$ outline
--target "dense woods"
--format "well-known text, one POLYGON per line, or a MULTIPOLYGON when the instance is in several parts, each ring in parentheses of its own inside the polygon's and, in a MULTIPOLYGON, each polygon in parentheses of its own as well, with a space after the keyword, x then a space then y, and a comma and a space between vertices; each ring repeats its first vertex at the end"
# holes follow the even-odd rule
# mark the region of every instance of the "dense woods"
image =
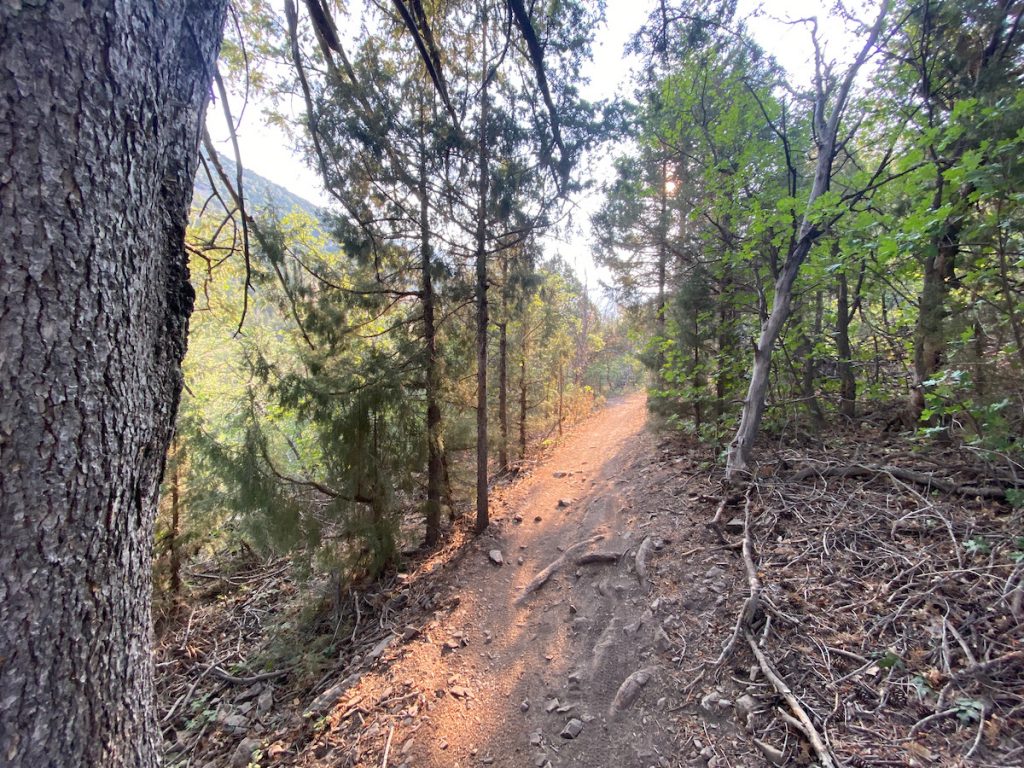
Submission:
MULTIPOLYGON (((865 670, 919 696, 906 741, 949 714, 978 733, 941 753, 1011 760, 1024 749, 997 733, 1020 723, 1023 700, 1003 672, 1022 661, 1024 451, 1023 6, 1012 0, 883 0, 789 23, 804 32, 813 58, 803 71, 786 70, 753 32, 767 14, 728 0, 656 1, 630 41, 631 94, 588 101, 580 71, 594 56, 606 3, 525 0, 202 2, 4 4, 0 22, 0 232, 8 246, 0 256, 0 762, 14 766, 113 765, 189 764, 206 737, 211 765, 303 758, 306 746, 375 712, 356 695, 337 719, 328 712, 393 643, 434 642, 440 610, 454 611, 466 582, 428 581, 472 551, 488 569, 512 566, 508 526, 553 524, 526 503, 493 525, 494 494, 528 481, 560 446, 577 465, 547 473, 577 494, 553 497, 565 521, 589 491, 579 541, 530 541, 554 558, 517 586, 516 607, 575 562, 568 607, 574 638, 600 622, 592 663, 614 676, 608 724, 629 708, 666 658, 673 662, 657 712, 682 710, 706 673, 718 684, 747 642, 771 696, 803 745, 800 760, 828 767, 859 751, 848 731, 826 744, 842 685, 865 670), (706 656, 715 620, 684 616, 685 595, 649 596, 651 588, 701 591, 687 557, 735 555, 748 590, 723 643, 706 656), (321 205, 251 172, 237 136, 245 113, 261 110, 320 181, 321 205), (792 636, 801 611, 858 671, 801 674, 798 698, 769 660, 776 640, 796 670, 810 652, 792 636), (887 572, 910 595, 885 620, 833 618, 825 588, 866 589, 859 610, 885 593, 863 574, 887 572), (281 751, 264 753, 268 740, 228 740, 271 712, 284 680, 297 711, 273 721, 281 751), (659 433, 657 450, 606 416, 609 401, 635 417, 642 387, 659 433), (639 648, 632 674, 602 656, 662 611, 675 610, 639 648), (599 410, 620 454, 565 442, 599 410), (557 238, 576 240, 588 214, 593 264, 566 259, 557 238), (805 485, 828 479, 865 482, 847 499, 805 485), (587 581, 585 565, 625 568, 629 582, 587 581), (590 601, 592 593, 644 612, 630 621, 590 601), (684 535, 714 544, 680 541, 680 505, 701 518, 684 535), (807 535, 797 553, 785 525, 795 517, 807 535), (210 123, 223 123, 230 140, 215 143, 210 123), (900 540, 915 514, 931 519, 900 540), (988 686, 951 702, 951 690, 988 686), (968 615, 968 593, 987 606, 968 615)), ((345 764, 411 764, 412 735, 394 761, 391 738, 435 703, 420 696, 382 731, 374 721, 350 741, 345 764)), ((558 737, 571 742, 591 723, 562 692, 544 710, 573 716, 558 737)), ((732 610, 717 559, 702 579, 720 595, 710 612, 732 610)), ((472 697, 454 674, 433 697, 466 704, 472 697)), ((699 699, 701 710, 743 709, 716 688, 699 699)), ((503 611, 513 590, 484 579, 483 595, 503 611)), ((773 765, 795 754, 753 738, 758 754, 773 765)), ((873 712, 902 728, 885 688, 873 712)), ((441 643, 442 657, 471 645, 461 630, 441 643)), ((688 742, 706 765, 719 765, 697 737, 688 742)), ((740 725, 753 735, 754 708, 740 725)))
POLYGON ((646 360, 656 374, 656 406, 683 429, 728 447, 728 476, 745 476, 759 426, 847 424, 886 409, 891 428, 917 429, 936 438, 957 435, 1017 466, 1021 433, 1021 273, 1019 221, 1021 94, 1020 9, 1011 3, 884 3, 874 16, 836 18, 855 38, 846 60, 824 47, 816 22, 805 22, 816 56, 805 81, 786 72, 735 23, 729 3, 705 11, 662 3, 635 40, 649 75, 638 92, 633 122, 637 148, 617 161, 617 174, 597 221, 601 255, 623 297, 645 311, 653 334, 646 360))

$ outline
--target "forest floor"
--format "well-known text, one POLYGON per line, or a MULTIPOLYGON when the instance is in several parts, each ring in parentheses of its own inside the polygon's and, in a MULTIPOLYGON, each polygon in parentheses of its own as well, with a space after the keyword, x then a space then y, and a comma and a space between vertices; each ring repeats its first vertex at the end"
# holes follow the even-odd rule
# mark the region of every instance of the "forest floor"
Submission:
POLYGON ((619 766, 623 768, 792 765, 903 766, 1024 766, 1024 564, 1020 511, 987 497, 974 464, 951 456, 910 456, 916 467, 903 473, 892 465, 909 457, 903 438, 857 434, 829 445, 777 450, 762 458, 763 477, 743 494, 723 495, 709 451, 659 435, 648 428, 643 394, 617 399, 581 424, 521 478, 493 491, 491 528, 478 538, 459 525, 446 548, 379 584, 340 595, 323 632, 340 651, 337 663, 312 671, 269 660, 273 637, 295 631, 300 594, 282 562, 241 565, 215 583, 201 604, 164 630, 157 663, 168 765, 421 768, 619 766), (263 672, 241 662, 262 657, 263 672))

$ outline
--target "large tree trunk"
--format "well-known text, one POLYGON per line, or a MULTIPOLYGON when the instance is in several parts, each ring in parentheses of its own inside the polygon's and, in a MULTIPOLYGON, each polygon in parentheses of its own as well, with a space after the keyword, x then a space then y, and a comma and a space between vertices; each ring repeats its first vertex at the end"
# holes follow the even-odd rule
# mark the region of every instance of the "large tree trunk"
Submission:
POLYGON ((435 301, 432 278, 432 248, 430 235, 425 137, 421 135, 418 181, 421 271, 421 283, 425 364, 426 427, 428 444, 427 493, 425 516, 426 528, 425 543, 431 548, 440 541, 440 523, 443 480, 438 362, 435 321, 435 301))
POLYGON ((183 242, 201 131, 226 0, 97 0, 91 3, 4 3, 0 22, 0 240, 0 491, 0 762, 11 767, 88 766, 147 768, 158 764, 151 661, 151 552, 157 493, 182 383, 180 367, 193 300, 183 242))
POLYGON ((488 500, 488 435, 487 380, 488 303, 487 290, 487 207, 489 188, 489 156, 487 138, 488 108, 488 78, 487 42, 488 26, 487 7, 485 3, 483 9, 480 117, 478 144, 479 179, 476 230, 476 315, 477 399, 477 462, 476 485, 476 514, 475 529, 478 534, 486 529, 489 523, 488 500))

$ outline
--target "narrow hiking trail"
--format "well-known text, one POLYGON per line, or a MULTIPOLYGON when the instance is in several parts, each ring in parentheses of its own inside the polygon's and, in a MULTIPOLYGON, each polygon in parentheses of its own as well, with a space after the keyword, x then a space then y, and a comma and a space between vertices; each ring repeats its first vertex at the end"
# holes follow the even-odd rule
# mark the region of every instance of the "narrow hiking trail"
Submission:
POLYGON ((307 765, 383 765, 428 768, 477 766, 667 766, 680 764, 665 712, 674 645, 654 615, 659 606, 643 573, 665 541, 644 534, 647 516, 636 512, 626 492, 634 490, 637 467, 652 452, 652 437, 646 433, 646 398, 636 393, 612 403, 575 429, 527 478, 493 493, 493 529, 469 544, 447 580, 449 613, 438 615, 421 627, 411 626, 388 650, 387 658, 346 691, 307 765), (353 717, 367 714, 371 701, 375 709, 397 702, 401 708, 387 725, 374 721, 356 740, 384 741, 384 755, 375 750, 374 760, 353 760, 351 739, 334 738, 353 717))

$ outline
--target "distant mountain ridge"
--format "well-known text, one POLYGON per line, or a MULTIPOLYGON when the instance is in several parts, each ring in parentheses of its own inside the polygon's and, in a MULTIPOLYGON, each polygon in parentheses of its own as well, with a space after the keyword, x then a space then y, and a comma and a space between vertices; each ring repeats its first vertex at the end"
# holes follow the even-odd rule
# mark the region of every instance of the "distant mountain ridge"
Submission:
MULTIPOLYGON (((303 197, 243 166, 243 181, 247 207, 253 213, 267 209, 279 215, 284 215, 297 208, 319 220, 324 218, 324 210, 303 197)), ((193 205, 202 205, 212 192, 209 180, 201 165, 194 180, 193 205)), ((233 160, 218 152, 218 160, 228 177, 233 181, 236 175, 236 165, 233 160)), ((216 171, 211 167, 215 183, 219 186, 220 181, 216 176, 216 171)), ((223 196, 227 199, 227 194, 222 191, 223 196)))

